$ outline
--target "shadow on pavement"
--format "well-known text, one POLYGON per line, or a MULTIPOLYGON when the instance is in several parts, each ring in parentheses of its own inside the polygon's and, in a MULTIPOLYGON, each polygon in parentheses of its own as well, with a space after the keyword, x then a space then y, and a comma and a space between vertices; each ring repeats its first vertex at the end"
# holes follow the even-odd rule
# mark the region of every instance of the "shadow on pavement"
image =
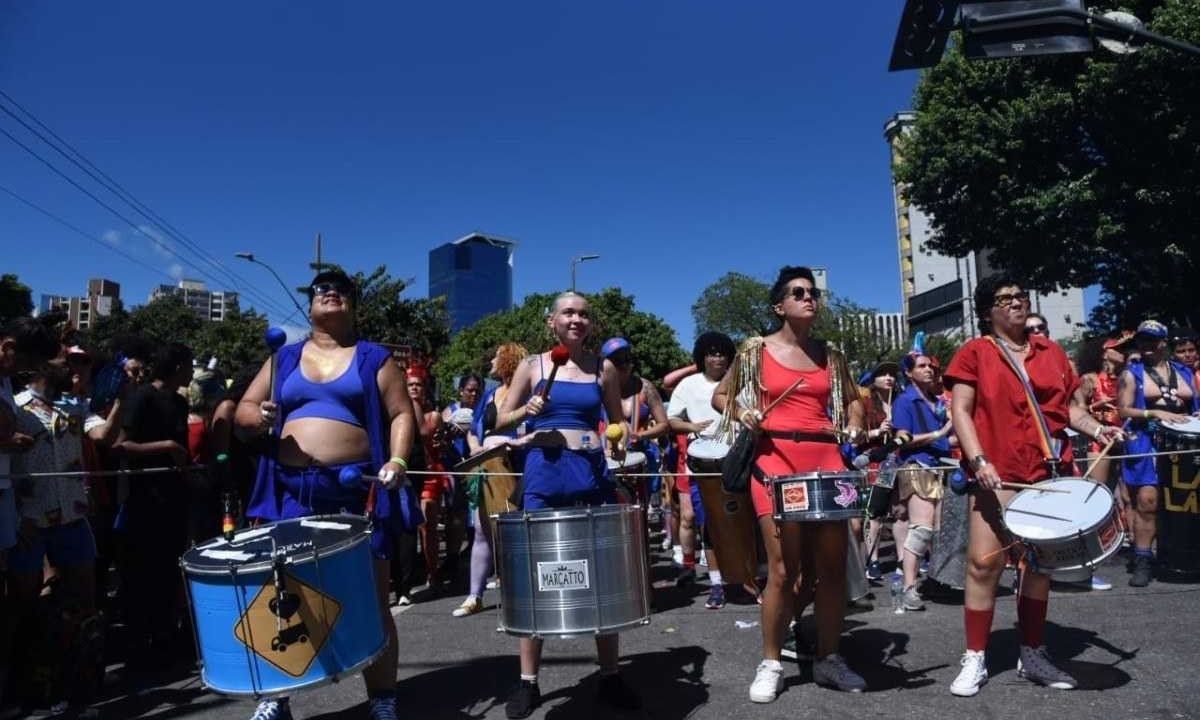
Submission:
MULTIPOLYGON (((694 645, 666 649, 662 651, 636 654, 623 659, 620 674, 642 699, 643 707, 641 711, 630 716, 650 718, 657 720, 682 720, 692 715, 696 709, 707 703, 709 697, 708 686, 703 680, 704 666, 710 653, 703 648, 694 645)), ((597 703, 595 694, 600 675, 593 673, 576 685, 566 688, 556 689, 543 697, 547 720, 582 720, 586 718, 621 717, 597 703), (566 699, 555 704, 561 697, 566 699)))
MULTIPOLYGON (((905 633, 893 633, 877 627, 860 624, 849 629, 848 636, 842 640, 842 651, 851 667, 866 680, 869 692, 879 692, 896 689, 915 689, 933 684, 937 681, 927 674, 948 667, 948 663, 919 668, 907 668, 902 658, 907 655, 910 636, 905 633)), ((811 668, 806 676, 811 680, 811 668)))
MULTIPOLYGON (((1116 688, 1127 684, 1131 679, 1130 675, 1116 666, 1137 657, 1140 649, 1126 650, 1114 646, 1090 630, 1060 625, 1048 622, 1046 628, 1046 644, 1050 656, 1062 670, 1072 675, 1078 682, 1079 689, 1104 690, 1116 688), (1110 664, 1073 660, 1090 647, 1094 647, 1110 653, 1116 659, 1110 664)), ((995 630, 991 635, 988 648, 988 670, 994 675, 1006 670, 1015 670, 1019 653, 1019 630, 1014 627, 995 630)))

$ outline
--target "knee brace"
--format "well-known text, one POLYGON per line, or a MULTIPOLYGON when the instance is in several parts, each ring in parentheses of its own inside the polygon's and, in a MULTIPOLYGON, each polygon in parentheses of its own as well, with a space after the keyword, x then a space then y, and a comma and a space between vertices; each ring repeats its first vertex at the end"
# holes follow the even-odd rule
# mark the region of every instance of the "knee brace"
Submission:
POLYGON ((934 531, 932 527, 917 525, 910 525, 904 545, 904 549, 914 554, 919 558, 923 556, 929 548, 932 542, 934 531))

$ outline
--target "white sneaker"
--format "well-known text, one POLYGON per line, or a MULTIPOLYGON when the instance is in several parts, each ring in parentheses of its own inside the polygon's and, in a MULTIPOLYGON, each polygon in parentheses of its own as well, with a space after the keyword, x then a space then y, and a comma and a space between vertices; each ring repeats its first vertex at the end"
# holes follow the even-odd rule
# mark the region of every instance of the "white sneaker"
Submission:
POLYGON ((1044 645, 1034 648, 1027 646, 1021 646, 1017 669, 1018 675, 1039 684, 1055 689, 1074 689, 1077 684, 1075 679, 1055 666, 1048 657, 1044 645))
POLYGON ((751 701, 757 703, 769 703, 775 700, 782 685, 783 666, 779 661, 764 659, 757 668, 755 677, 749 689, 749 696, 751 701))
POLYGON ((859 693, 864 691, 867 687, 864 679, 848 667, 844 659, 839 654, 835 653, 818 659, 813 666, 813 679, 816 684, 837 689, 844 692, 859 693))
POLYGON ((683 560, 683 553, 681 545, 673 545, 673 555, 672 560, 675 565, 682 567, 684 563, 683 560))
POLYGON ((961 661, 962 669, 950 687, 951 694, 961 697, 973 697, 988 680, 984 651, 968 651, 963 654, 961 661))
POLYGON ((670 536, 664 536, 661 545, 661 549, 664 551, 671 550, 673 546, 670 536))
POLYGON ((698 554, 697 565, 706 567, 708 566, 707 555, 706 551, 699 551, 698 554))
POLYGON ((289 701, 287 697, 275 699, 267 699, 260 701, 253 716, 249 720, 292 720, 289 701))

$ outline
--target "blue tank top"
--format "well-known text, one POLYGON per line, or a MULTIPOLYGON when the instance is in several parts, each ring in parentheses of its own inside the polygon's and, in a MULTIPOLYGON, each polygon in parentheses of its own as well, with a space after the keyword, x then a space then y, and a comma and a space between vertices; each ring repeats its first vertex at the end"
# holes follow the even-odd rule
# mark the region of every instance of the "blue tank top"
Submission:
POLYGON ((318 418, 339 421, 363 428, 364 403, 362 382, 356 370, 356 362, 352 360, 344 373, 332 380, 324 383, 314 382, 305 377, 299 364, 281 385, 279 401, 286 420, 305 418, 318 418))
MULTIPOLYGON (((543 412, 528 421, 527 427, 530 432, 539 430, 558 429, 596 430, 602 418, 603 403, 598 375, 597 380, 589 382, 569 382, 557 379, 551 388, 550 396, 543 412)), ((544 377, 534 387, 534 394, 540 393, 545 383, 544 377)))

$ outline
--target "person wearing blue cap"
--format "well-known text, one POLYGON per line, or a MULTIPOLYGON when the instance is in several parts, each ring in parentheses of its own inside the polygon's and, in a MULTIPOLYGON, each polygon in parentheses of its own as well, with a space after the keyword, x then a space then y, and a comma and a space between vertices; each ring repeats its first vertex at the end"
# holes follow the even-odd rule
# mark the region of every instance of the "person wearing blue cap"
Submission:
MULTIPOLYGON (((1157 533, 1157 516, 1159 500, 1158 471, 1154 457, 1144 456, 1157 451, 1155 436, 1159 423, 1187 423, 1187 415, 1200 409, 1197 401, 1192 370, 1170 358, 1167 353, 1167 327, 1154 320, 1146 320, 1137 327, 1134 341, 1139 357, 1133 359, 1121 374, 1118 414, 1128 420, 1131 432, 1125 446, 1126 455, 1143 455, 1123 460, 1123 479, 1129 490, 1134 511, 1131 518, 1135 555, 1132 575, 1128 584, 1135 587, 1145 587, 1152 581, 1154 556, 1151 547, 1157 533)), ((1170 462, 1166 457, 1159 457, 1158 462, 1170 462)))

